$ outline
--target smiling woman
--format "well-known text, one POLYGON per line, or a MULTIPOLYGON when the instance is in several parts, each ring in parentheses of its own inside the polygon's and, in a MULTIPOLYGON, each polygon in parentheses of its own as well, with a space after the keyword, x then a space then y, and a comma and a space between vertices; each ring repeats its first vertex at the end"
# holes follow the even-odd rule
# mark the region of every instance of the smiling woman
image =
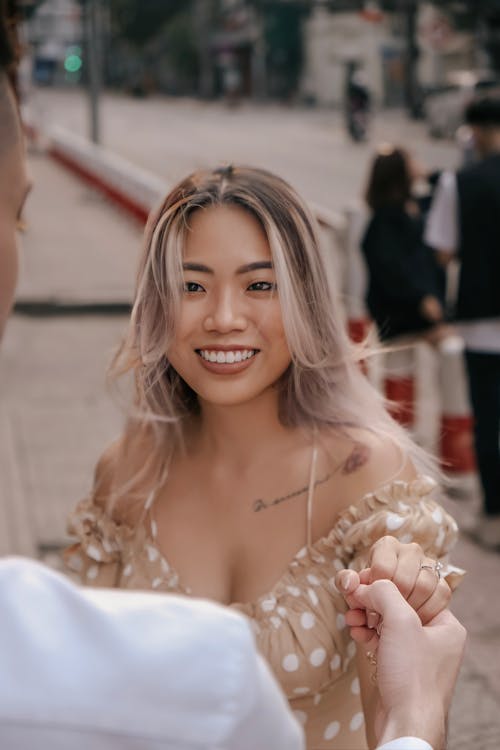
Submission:
POLYGON ((358 368, 358 353, 349 341, 308 207, 288 184, 263 169, 235 167, 194 173, 174 188, 148 223, 138 274, 135 300, 128 333, 115 358, 112 374, 135 373, 135 399, 124 433, 100 458, 91 495, 80 503, 70 523, 79 541, 65 553, 68 564, 86 583, 161 590, 206 597, 239 609, 253 620, 258 646, 270 663, 306 731, 309 750, 358 750, 374 742, 374 719, 378 691, 370 678, 371 665, 349 638, 344 601, 333 584, 336 569, 369 567, 371 579, 391 578, 425 622, 443 609, 449 601, 451 573, 445 558, 456 537, 456 524, 430 497, 436 482, 418 472, 432 471, 432 463, 387 414, 383 401, 358 368), (436 559, 443 560, 443 575, 436 576, 436 559))

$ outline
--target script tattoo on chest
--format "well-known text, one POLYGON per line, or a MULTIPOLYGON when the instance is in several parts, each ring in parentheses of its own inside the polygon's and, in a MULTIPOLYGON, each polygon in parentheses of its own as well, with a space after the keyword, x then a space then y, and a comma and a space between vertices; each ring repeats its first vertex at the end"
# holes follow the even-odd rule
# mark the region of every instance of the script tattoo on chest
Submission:
MULTIPOLYGON (((369 448, 361 443, 356 443, 351 453, 346 460, 332 471, 314 482, 314 490, 317 486, 327 483, 339 470, 342 475, 347 475, 353 473, 366 463, 369 457, 369 448)), ((299 489, 269 501, 258 499, 253 502, 252 507, 254 512, 258 512, 306 494, 310 486, 306 485, 299 489)))

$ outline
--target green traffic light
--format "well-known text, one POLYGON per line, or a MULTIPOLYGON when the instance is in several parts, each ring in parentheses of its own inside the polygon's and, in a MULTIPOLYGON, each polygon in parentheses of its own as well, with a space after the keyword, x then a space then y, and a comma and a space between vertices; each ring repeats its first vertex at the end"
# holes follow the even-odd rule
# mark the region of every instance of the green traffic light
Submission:
POLYGON ((64 64, 64 67, 67 72, 72 73, 76 73, 81 69, 82 65, 82 61, 81 57, 75 54, 71 54, 66 57, 64 64))

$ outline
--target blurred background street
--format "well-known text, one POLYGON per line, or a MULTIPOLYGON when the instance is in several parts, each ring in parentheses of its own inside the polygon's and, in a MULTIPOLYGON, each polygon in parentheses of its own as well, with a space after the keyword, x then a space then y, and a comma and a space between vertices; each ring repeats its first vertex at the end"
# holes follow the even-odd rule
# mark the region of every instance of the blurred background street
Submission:
MULTIPOLYGON (((21 2, 30 21, 22 34, 29 53, 20 69, 21 106, 30 132, 29 163, 34 186, 24 213, 23 259, 16 308, 0 350, 0 554, 26 554, 58 566, 58 552, 67 542, 66 517, 90 487, 94 465, 104 446, 119 433, 124 416, 105 384, 106 367, 126 325, 142 231, 141 223, 51 157, 51 132, 62 129, 67 139, 80 137, 170 185, 195 168, 230 162, 262 166, 285 177, 313 204, 340 216, 362 199, 369 164, 378 143, 389 142, 403 145, 431 169, 458 168, 464 156, 455 136, 454 106, 481 81, 498 85, 500 3, 422 3, 416 2, 306 3, 227 2, 151 3, 143 18, 138 3, 116 0, 83 2, 21 2), (353 60, 363 68, 374 103, 365 139, 355 143, 346 128, 343 98, 347 66, 353 60), (451 115, 431 121, 431 103, 450 90, 456 99, 443 100, 440 111, 451 115)), ((500 555, 481 549, 462 534, 453 560, 469 572, 453 599, 453 609, 469 630, 469 644, 450 720, 449 750, 497 750, 500 745, 500 603, 497 597, 500 555)), ((427 447, 435 449, 440 407, 433 356, 424 353, 420 359, 417 421, 427 447)), ((477 479, 471 474, 463 479, 461 497, 443 497, 443 503, 465 529, 479 506, 477 479)))

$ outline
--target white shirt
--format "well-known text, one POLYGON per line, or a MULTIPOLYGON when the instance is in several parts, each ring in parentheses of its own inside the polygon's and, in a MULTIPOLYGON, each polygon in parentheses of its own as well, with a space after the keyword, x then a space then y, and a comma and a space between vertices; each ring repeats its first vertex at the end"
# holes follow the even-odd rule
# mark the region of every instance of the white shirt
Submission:
MULTIPOLYGON (((456 253, 460 243, 459 204, 459 199, 455 173, 449 172, 443 172, 438 183, 427 221, 424 238, 426 243, 442 252, 456 253)), ((461 322, 457 325, 465 343, 465 348, 472 351, 479 351, 493 353, 500 353, 500 320, 496 318, 461 322)))
POLYGON ((156 593, 97 589, 81 589, 62 576, 33 561, 9 557, 0 563, 0 743, 3 750, 179 750, 304 750, 304 737, 282 692, 262 657, 257 654, 249 620, 230 610, 207 601, 156 593))

